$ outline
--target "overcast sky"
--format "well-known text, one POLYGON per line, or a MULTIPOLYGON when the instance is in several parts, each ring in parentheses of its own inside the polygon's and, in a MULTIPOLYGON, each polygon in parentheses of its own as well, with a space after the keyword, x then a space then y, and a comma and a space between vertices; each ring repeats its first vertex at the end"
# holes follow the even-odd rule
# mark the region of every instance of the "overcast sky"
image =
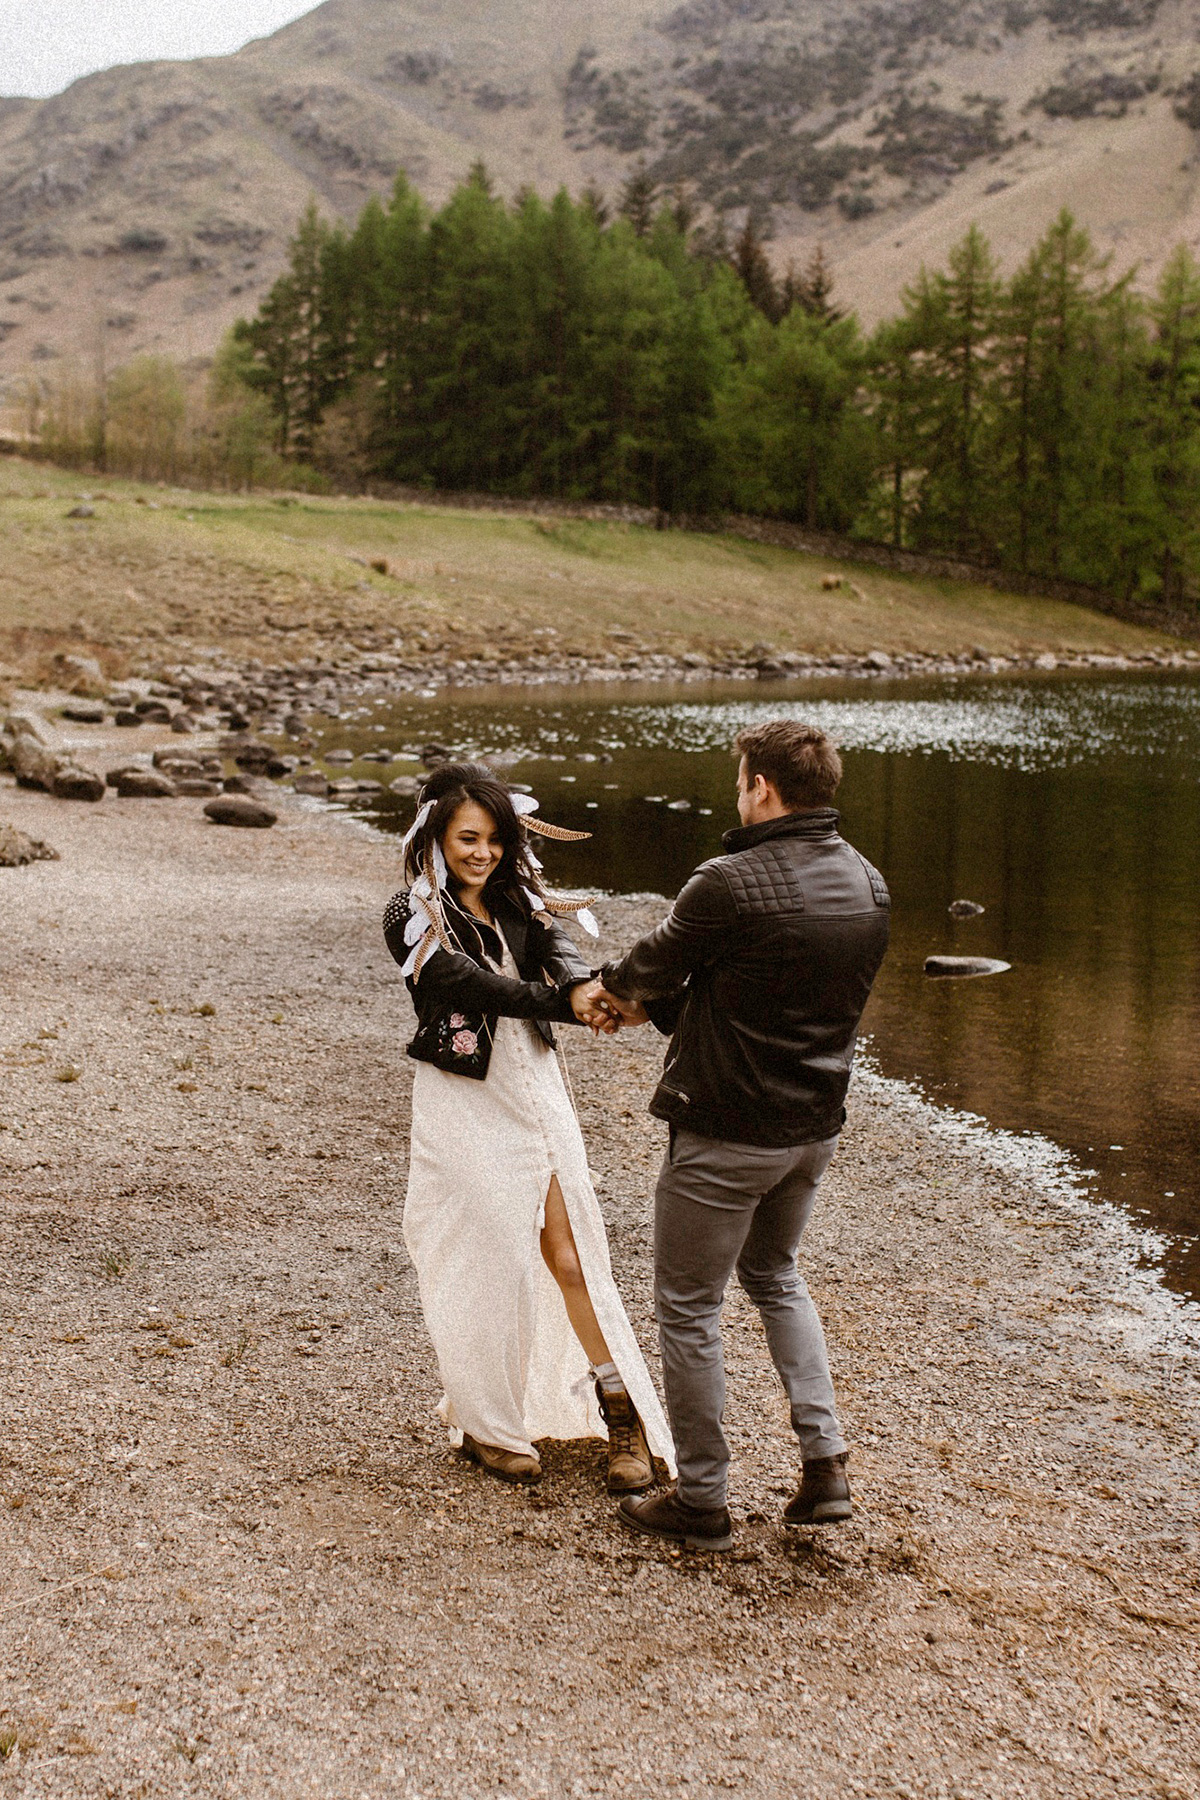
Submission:
POLYGON ((228 53, 311 10, 318 0, 0 0, 0 95, 46 96, 59 91, 81 75, 122 62, 228 53))

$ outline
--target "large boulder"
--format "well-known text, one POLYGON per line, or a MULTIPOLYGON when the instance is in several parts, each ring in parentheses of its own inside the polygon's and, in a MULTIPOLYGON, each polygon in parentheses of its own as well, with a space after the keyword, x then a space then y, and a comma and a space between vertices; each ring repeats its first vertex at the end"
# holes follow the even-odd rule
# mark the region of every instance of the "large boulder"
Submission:
POLYGON ((50 790, 55 797, 93 802, 101 800, 104 796, 106 785, 104 779, 96 773, 61 761, 55 770, 50 790))
POLYGON ((22 732, 14 738, 9 753, 9 761, 18 785, 26 788, 50 791, 58 762, 57 756, 34 737, 22 732))
POLYGON ((272 826, 277 820, 277 814, 260 802, 247 795, 226 793, 209 801, 204 808, 205 815, 217 824, 241 827, 264 828, 272 826))

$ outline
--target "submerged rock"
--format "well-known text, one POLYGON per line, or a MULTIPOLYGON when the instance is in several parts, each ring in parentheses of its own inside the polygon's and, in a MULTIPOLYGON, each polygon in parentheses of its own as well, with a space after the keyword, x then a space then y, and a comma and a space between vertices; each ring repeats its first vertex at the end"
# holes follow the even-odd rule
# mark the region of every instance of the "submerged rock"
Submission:
POLYGON ((1012 965, 1005 961, 984 957, 941 955, 930 955, 924 961, 924 971, 926 975, 936 977, 954 977, 961 978, 996 974, 1010 970, 1012 965))

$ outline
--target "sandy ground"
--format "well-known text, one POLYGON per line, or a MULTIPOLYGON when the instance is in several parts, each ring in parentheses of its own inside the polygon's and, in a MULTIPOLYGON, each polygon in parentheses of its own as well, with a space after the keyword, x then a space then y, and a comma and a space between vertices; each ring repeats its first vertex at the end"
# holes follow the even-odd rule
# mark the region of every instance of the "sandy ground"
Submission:
MULTIPOLYGON (((211 827, 198 800, 59 802, 2 781, 0 815, 59 849, 62 860, 0 871, 0 1337, 4 1406, 0 1456, 0 1796, 231 1796, 238 1800, 753 1795, 1172 1800, 1200 1795, 1198 1419, 1194 1324, 1136 1265, 1133 1233, 1056 1189, 1046 1155, 940 1114, 900 1086, 863 1077, 803 1260, 830 1332, 859 1508, 847 1528, 786 1535, 778 1520, 797 1462, 755 1318, 737 1294, 726 1310, 738 1547, 731 1556, 674 1552, 624 1532, 601 1490, 598 1445, 547 1445, 541 1491, 512 1492, 455 1459, 430 1413, 439 1389, 402 1240, 411 1013, 378 925, 396 878, 394 845, 294 797, 269 833, 211 827)), ((573 1031, 569 1055, 622 1289, 650 1348, 649 1198, 663 1131, 642 1109, 661 1044, 648 1030, 599 1045, 573 1031)), ((612 900, 599 909, 608 941, 624 941, 657 907, 612 900)))

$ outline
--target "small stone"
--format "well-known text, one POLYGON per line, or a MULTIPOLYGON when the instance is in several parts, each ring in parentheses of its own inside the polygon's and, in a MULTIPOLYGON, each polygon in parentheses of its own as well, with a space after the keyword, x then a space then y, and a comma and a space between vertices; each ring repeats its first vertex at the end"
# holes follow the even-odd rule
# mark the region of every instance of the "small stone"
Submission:
POLYGON ((69 519, 89 519, 94 518, 95 514, 94 508, 86 504, 81 504, 69 510, 65 516, 69 519))
POLYGON ((175 788, 178 795, 186 797, 209 797, 219 795, 222 791, 220 781, 200 776, 196 777, 187 776, 175 779, 175 788))
POLYGON ((407 775, 402 775, 395 778, 389 785, 389 791, 398 796, 408 798, 414 798, 420 791, 422 784, 419 778, 407 775))
POLYGON ((173 715, 171 719, 171 731, 178 734, 186 734, 194 732, 198 729, 196 722, 187 711, 181 710, 173 715))
POLYGON ((821 577, 821 585, 823 590, 830 591, 838 589, 842 584, 842 576, 834 574, 827 574, 821 577))
POLYGON ((226 793, 209 801, 204 808, 205 815, 217 824, 240 827, 263 828, 273 826, 277 820, 277 814, 259 802, 247 796, 226 793))
POLYGON ((59 860, 59 853, 40 840, 31 838, 8 823, 0 821, 0 867, 20 867, 38 860, 59 860))
POLYGON ((116 784, 116 791, 119 797, 151 798, 156 797, 174 797, 178 791, 174 782, 160 771, 152 769, 128 769, 120 772, 116 784))
POLYGON ((169 706, 161 700, 146 698, 136 702, 133 710, 145 723, 170 724, 172 715, 169 706))
POLYGON ((419 760, 427 769, 431 769, 442 763, 453 760, 454 752, 449 748, 437 742, 428 742, 421 747, 419 754, 419 760))
POLYGON ((91 724, 103 724, 106 715, 104 707, 97 703, 76 701, 62 707, 61 712, 63 719, 73 722, 91 724))
POLYGON ((890 654, 880 650, 873 650, 864 658, 864 662, 867 667, 878 670, 890 669, 894 663, 890 654))
POLYGON ((315 771, 308 770, 298 772, 293 776, 292 785, 296 792, 323 797, 328 793, 329 784, 325 776, 315 771))
POLYGON ((355 753, 351 750, 342 748, 332 750, 325 753, 323 759, 326 763, 339 764, 349 764, 355 760, 355 753))
POLYGON ((983 904, 964 899, 959 899, 952 902, 948 909, 951 916, 958 919, 975 917, 983 914, 986 910, 983 904))
POLYGON ((114 724, 119 727, 128 727, 139 726, 143 721, 141 715, 130 708, 120 707, 115 711, 114 724))
POLYGON ((1047 651, 1040 654, 1034 658, 1032 666, 1037 669, 1051 671, 1058 668, 1058 659, 1055 654, 1047 651))

